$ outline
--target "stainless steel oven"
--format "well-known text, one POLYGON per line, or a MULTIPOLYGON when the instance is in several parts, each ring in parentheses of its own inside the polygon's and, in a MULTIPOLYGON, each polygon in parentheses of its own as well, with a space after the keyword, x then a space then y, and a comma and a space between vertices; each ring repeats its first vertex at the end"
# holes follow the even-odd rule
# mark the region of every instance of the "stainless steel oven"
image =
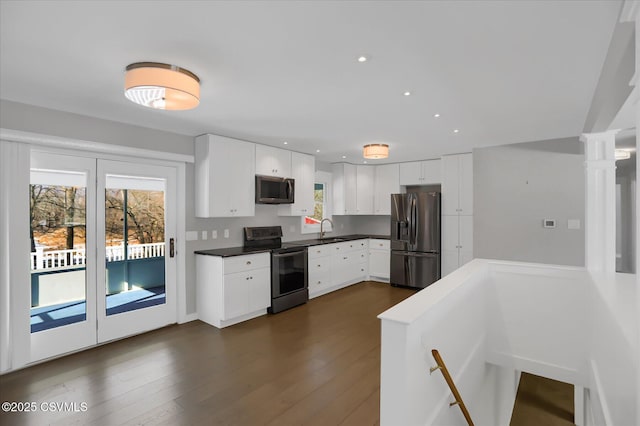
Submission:
POLYGON ((276 313, 307 302, 308 295, 307 251, 305 246, 281 242, 282 230, 280 226, 271 226, 267 227, 244 227, 244 245, 245 249, 267 250, 271 251, 271 306, 268 310, 269 313, 276 313))
POLYGON ((308 299, 307 247, 291 247, 291 248, 272 249, 271 262, 272 304, 269 312, 274 313, 305 303, 308 299))

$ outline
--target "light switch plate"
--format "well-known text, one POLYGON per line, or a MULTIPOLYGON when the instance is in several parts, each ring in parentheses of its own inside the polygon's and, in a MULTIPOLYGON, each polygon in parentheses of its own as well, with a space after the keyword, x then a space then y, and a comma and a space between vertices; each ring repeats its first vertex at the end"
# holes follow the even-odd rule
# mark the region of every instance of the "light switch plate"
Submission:
POLYGON ((224 232, 224 238, 229 238, 229 229, 225 229, 224 232))
POLYGON ((205 229, 205 231, 201 231, 201 239, 203 240, 207 240, 208 238, 208 233, 205 229))
POLYGON ((211 233, 211 239, 217 239, 218 235, 217 234, 217 230, 212 230, 211 233))
POLYGON ((568 229, 575 230, 579 230, 581 227, 581 223, 580 219, 569 219, 567 225, 568 229))
POLYGON ((194 241, 198 240, 198 232, 196 231, 187 231, 186 234, 186 241, 194 241))

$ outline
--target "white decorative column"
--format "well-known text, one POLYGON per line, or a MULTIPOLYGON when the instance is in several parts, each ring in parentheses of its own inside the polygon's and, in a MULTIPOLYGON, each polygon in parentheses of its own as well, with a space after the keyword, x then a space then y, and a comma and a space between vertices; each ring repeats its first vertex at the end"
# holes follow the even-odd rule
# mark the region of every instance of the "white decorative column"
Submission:
POLYGON ((618 130, 612 130, 599 133, 583 134, 580 139, 584 142, 585 152, 585 200, 586 204, 585 219, 585 227, 586 233, 585 244, 586 248, 585 265, 590 272, 600 275, 613 275, 615 271, 615 136, 618 130))

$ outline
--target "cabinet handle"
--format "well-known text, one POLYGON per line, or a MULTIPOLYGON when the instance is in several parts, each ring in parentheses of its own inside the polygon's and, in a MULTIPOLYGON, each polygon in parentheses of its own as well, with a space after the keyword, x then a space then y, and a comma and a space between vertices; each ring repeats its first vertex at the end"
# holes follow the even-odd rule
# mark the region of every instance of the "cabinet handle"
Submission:
POLYGON ((317 281, 317 284, 321 284, 321 281, 317 281))
POLYGON ((381 243, 378 245, 381 247, 384 245, 381 243))
POLYGON ((319 265, 318 263, 317 267, 321 267, 320 263, 319 265))
POLYGON ((349 258, 347 257, 343 257, 343 260, 347 260, 349 258))
POLYGON ((251 261, 247 261, 246 264, 246 265, 250 265, 251 263, 251 261))

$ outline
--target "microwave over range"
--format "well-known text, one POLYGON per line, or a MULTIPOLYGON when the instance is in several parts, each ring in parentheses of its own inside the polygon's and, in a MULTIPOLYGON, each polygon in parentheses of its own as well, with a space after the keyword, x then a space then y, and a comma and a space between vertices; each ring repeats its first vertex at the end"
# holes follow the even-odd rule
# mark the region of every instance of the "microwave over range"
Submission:
POLYGON ((255 202, 258 204, 294 204, 295 179, 260 175, 255 175, 255 202))

